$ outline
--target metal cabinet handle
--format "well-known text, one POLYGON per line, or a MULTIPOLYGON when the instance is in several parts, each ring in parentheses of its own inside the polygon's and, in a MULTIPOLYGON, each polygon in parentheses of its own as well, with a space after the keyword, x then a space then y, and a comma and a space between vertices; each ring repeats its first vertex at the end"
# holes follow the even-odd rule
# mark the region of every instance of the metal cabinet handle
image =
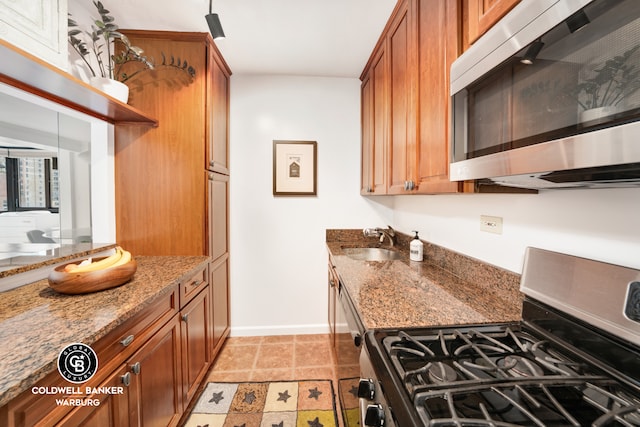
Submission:
POLYGON ((135 374, 137 375, 140 374, 141 368, 140 362, 135 362, 131 367, 131 371, 135 374))
POLYGON ((188 322, 188 314, 183 314, 181 317, 182 321, 187 322, 188 322))
POLYGON ((121 340, 120 342, 122 346, 126 347, 130 345, 134 340, 134 335, 130 335, 121 340))
POLYGON ((404 182, 404 190, 406 191, 410 191, 415 189, 415 182, 411 180, 409 180, 404 182))
POLYGON ((128 387, 130 385, 131 381, 131 377, 129 372, 128 372, 121 376, 121 381, 124 385, 128 387))
POLYGON ((196 286, 197 288, 200 284, 204 283, 204 280, 194 280, 190 285, 195 288, 196 286))

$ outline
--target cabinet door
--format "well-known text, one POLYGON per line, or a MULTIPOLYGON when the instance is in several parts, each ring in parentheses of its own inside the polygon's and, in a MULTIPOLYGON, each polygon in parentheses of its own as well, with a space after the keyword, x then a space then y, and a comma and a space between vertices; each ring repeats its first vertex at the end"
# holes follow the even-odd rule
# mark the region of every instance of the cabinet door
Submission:
POLYGON ((417 110, 415 89, 416 53, 413 25, 414 16, 408 0, 402 3, 391 24, 388 35, 388 47, 390 91, 390 137, 389 182, 388 193, 393 194, 406 192, 411 189, 407 182, 412 181, 415 173, 416 128, 416 114, 417 110))
POLYGON ((459 192, 459 183, 450 181, 448 176, 450 159, 449 154, 450 150, 449 135, 450 126, 449 71, 451 64, 458 55, 458 33, 457 28, 458 10, 456 2, 445 0, 418 0, 419 66, 419 98, 420 102, 419 123, 420 131, 418 149, 418 192, 423 193, 459 192))
POLYGON ((373 95, 371 71, 363 77, 361 88, 361 195, 367 195, 373 192, 373 180, 372 176, 373 168, 373 137, 374 133, 373 126, 374 121, 373 114, 373 95))
POLYGON ((208 98, 207 105, 209 109, 208 116, 208 164, 207 169, 220 173, 229 174, 228 165, 228 148, 229 94, 229 73, 220 56, 215 49, 211 48, 213 53, 209 55, 208 65, 209 67, 209 81, 210 89, 207 94, 208 98))
POLYGON ((361 92, 361 195, 386 194, 387 190, 387 170, 388 118, 388 75, 386 55, 386 46, 383 42, 373 54, 370 67, 362 79, 361 92))
POLYGON ((181 320, 182 346, 182 360, 183 364, 182 375, 183 379, 185 403, 189 402, 193 398, 202 379, 206 373, 210 362, 210 348, 209 343, 211 331, 210 330, 210 311, 211 307, 209 286, 207 286, 184 308, 181 311, 180 316, 181 320))
POLYGON ((464 19, 463 25, 467 28, 462 30, 466 33, 465 47, 473 43, 483 34, 502 18, 505 14, 511 10, 521 0, 464 0, 463 5, 464 9, 463 13, 464 19))
POLYGON ((176 426, 179 421, 183 405, 182 397, 183 391, 181 375, 180 330, 179 316, 175 316, 165 325, 131 357, 128 363, 128 367, 131 373, 131 383, 129 392, 130 418, 130 426, 156 427, 176 426))
POLYGON ((129 425, 129 397, 128 392, 132 374, 129 371, 127 365, 122 365, 120 369, 113 373, 100 387, 108 387, 118 391, 122 391, 122 393, 104 394, 100 394, 89 396, 88 399, 94 400, 94 404, 90 406, 79 407, 72 411, 59 425, 66 427, 78 426, 87 427, 101 427, 110 426, 125 427, 129 425))
POLYGON ((229 315, 229 270, 228 265, 229 259, 228 254, 226 254, 212 263, 210 270, 210 283, 212 295, 212 316, 213 322, 212 333, 212 347, 214 350, 214 354, 218 352, 224 340, 228 334, 230 322, 229 315))
POLYGON ((228 200, 229 184, 228 186, 229 176, 213 173, 208 173, 208 221, 209 255, 214 261, 228 252, 228 200))

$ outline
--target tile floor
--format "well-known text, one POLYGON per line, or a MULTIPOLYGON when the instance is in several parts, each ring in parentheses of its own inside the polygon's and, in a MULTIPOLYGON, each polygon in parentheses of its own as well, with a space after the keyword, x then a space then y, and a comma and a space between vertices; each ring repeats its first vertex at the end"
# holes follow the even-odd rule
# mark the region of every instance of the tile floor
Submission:
MULTIPOLYGON (((208 381, 232 382, 253 381, 268 381, 322 379, 333 379, 334 389, 337 394, 338 377, 359 376, 359 369, 357 363, 357 357, 350 357, 349 365, 341 365, 337 362, 335 354, 332 349, 329 334, 317 334, 315 335, 295 335, 252 337, 232 337, 228 338, 216 359, 208 377, 208 381)), ((336 403, 340 414, 340 400, 336 395, 336 403)))
POLYGON ((267 381, 290 380, 319 379, 337 379, 338 367, 330 344, 329 335, 320 334, 316 335, 295 335, 252 337, 229 337, 217 357, 209 376, 209 381, 267 381))

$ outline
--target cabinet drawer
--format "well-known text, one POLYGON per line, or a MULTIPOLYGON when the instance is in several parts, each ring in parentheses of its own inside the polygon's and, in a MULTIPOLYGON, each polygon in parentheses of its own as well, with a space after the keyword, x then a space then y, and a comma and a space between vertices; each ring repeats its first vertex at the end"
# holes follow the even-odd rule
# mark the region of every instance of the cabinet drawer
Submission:
POLYGON ((199 270, 199 271, 188 279, 181 282, 180 285, 180 308, 184 308, 208 283, 208 275, 207 268, 199 270))
POLYGON ((98 356, 100 368, 105 368, 109 365, 119 365, 137 349, 152 335, 158 330, 174 315, 178 312, 178 290, 175 286, 172 291, 161 297, 130 319, 119 326, 92 346, 98 356))

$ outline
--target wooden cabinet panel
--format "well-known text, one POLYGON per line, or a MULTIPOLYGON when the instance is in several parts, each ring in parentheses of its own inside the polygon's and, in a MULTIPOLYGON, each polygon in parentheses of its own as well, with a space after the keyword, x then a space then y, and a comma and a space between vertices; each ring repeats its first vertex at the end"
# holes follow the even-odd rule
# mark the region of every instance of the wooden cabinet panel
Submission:
POLYGON ((371 173, 373 180, 373 193, 378 194, 386 194, 387 188, 387 165, 388 123, 388 81, 387 58, 385 49, 383 47, 374 60, 372 77, 373 81, 373 146, 372 150, 373 158, 371 163, 373 168, 371 173))
POLYGON ((408 0, 401 3, 401 7, 391 23, 388 36, 388 45, 390 92, 390 141, 389 148, 390 156, 388 164, 389 170, 389 179, 388 194, 396 194, 405 192, 409 189, 406 183, 412 180, 415 172, 416 123, 415 76, 416 69, 413 21, 413 12, 410 8, 410 3, 408 0))
POLYGON ((229 174, 228 163, 228 143, 229 99, 229 73, 227 68, 220 61, 220 57, 213 55, 209 55, 210 82, 212 95, 208 97, 208 106, 209 116, 207 124, 209 126, 208 135, 208 162, 207 169, 220 173, 229 174))
POLYGON ((373 191, 373 181, 372 177, 373 167, 373 125, 374 121, 373 114, 373 85, 370 72, 363 77, 361 88, 361 189, 360 191, 362 195, 367 195, 373 191))
POLYGON ((204 37, 199 41, 164 33, 126 32, 132 44, 144 47, 146 56, 161 58, 162 52, 182 58, 196 69, 196 77, 191 81, 186 73, 161 66, 154 71, 141 73, 130 79, 130 105, 147 112, 153 112, 160 122, 158 128, 122 127, 116 128, 115 169, 116 212, 116 240, 135 255, 206 255, 205 239, 206 217, 206 189, 200 165, 205 165, 205 92, 207 76, 206 59, 207 50, 204 37))
POLYGON ((463 0, 463 23, 465 35, 464 45, 468 46, 475 42, 476 40, 496 23, 517 4, 521 1, 519 0, 463 0))
POLYGON ((449 72, 451 64, 457 57, 459 52, 458 21, 458 11, 457 3, 453 1, 431 0, 419 0, 418 6, 419 62, 419 114, 418 173, 418 193, 434 193, 457 192, 461 190, 459 183, 449 181, 450 146, 449 142, 450 128, 449 72))
POLYGON ((361 90, 362 113, 361 184, 361 194, 365 195, 378 194, 387 194, 387 167, 388 121, 388 74, 385 44, 381 44, 374 54, 370 67, 363 79, 361 90))
POLYGON ((205 168, 228 174, 228 120, 229 70, 208 34, 127 30, 126 34, 134 45, 144 46, 146 55, 159 58, 164 54, 181 58, 195 68, 196 76, 192 79, 185 73, 169 67, 157 67, 155 71, 141 73, 130 79, 130 104, 146 112, 154 112, 159 122, 158 128, 116 127, 115 173, 116 209, 116 237, 118 242, 136 255, 209 255, 208 231, 207 179, 202 177, 205 168))
POLYGON ((198 294, 205 288, 208 283, 208 273, 207 268, 199 271, 191 277, 185 280, 180 283, 180 308, 182 309, 198 294))
POLYGON ((228 252, 228 217, 229 177, 218 173, 208 173, 208 218, 209 254, 214 261, 228 252))
POLYGON ((184 401, 188 402, 194 397, 199 385, 207 371, 211 360, 209 342, 211 335, 210 311, 211 307, 209 286, 207 286, 181 311, 180 316, 181 321, 182 345, 181 351, 182 359, 182 369, 184 401))
MULTIPOLYGON (((65 399, 71 397, 69 394, 34 394, 29 390, 22 393, 0 409, 0 424, 15 427, 49 426, 57 424, 69 411, 70 407, 56 405, 56 399, 65 399)), ((59 372, 55 371, 45 377, 36 384, 36 387, 66 387, 71 384, 63 379, 59 372)))
POLYGON ((106 387, 121 388, 122 393, 104 394, 98 394, 88 397, 100 403, 91 406, 79 407, 73 410, 60 424, 65 427, 101 427, 110 426, 125 427, 129 426, 129 390, 128 385, 131 375, 126 365, 122 365, 120 369, 114 372, 100 387, 106 387))
POLYGON ((183 402, 182 398, 183 394, 180 352, 181 348, 179 315, 174 317, 132 356, 128 363, 129 369, 133 373, 129 390, 130 404, 130 425, 149 427, 157 427, 176 426, 182 413, 183 402))
POLYGON ((230 320, 229 303, 229 258, 227 253, 213 263, 210 268, 210 283, 212 295, 211 301, 212 305, 212 340, 211 340, 214 356, 219 351, 225 339, 229 333, 230 320))
POLYGON ((448 177, 449 155, 449 67, 460 51, 459 43, 460 11, 458 1, 436 0, 405 0, 398 3, 383 34, 362 75, 362 96, 363 182, 361 194, 403 194, 446 193, 463 191, 462 185, 450 182, 448 177), (366 179, 373 182, 377 179, 375 173, 383 178, 385 189, 381 191, 367 191, 366 179), (386 157, 382 169, 376 170, 377 158, 386 157), (385 141, 379 145, 377 137, 385 141))

